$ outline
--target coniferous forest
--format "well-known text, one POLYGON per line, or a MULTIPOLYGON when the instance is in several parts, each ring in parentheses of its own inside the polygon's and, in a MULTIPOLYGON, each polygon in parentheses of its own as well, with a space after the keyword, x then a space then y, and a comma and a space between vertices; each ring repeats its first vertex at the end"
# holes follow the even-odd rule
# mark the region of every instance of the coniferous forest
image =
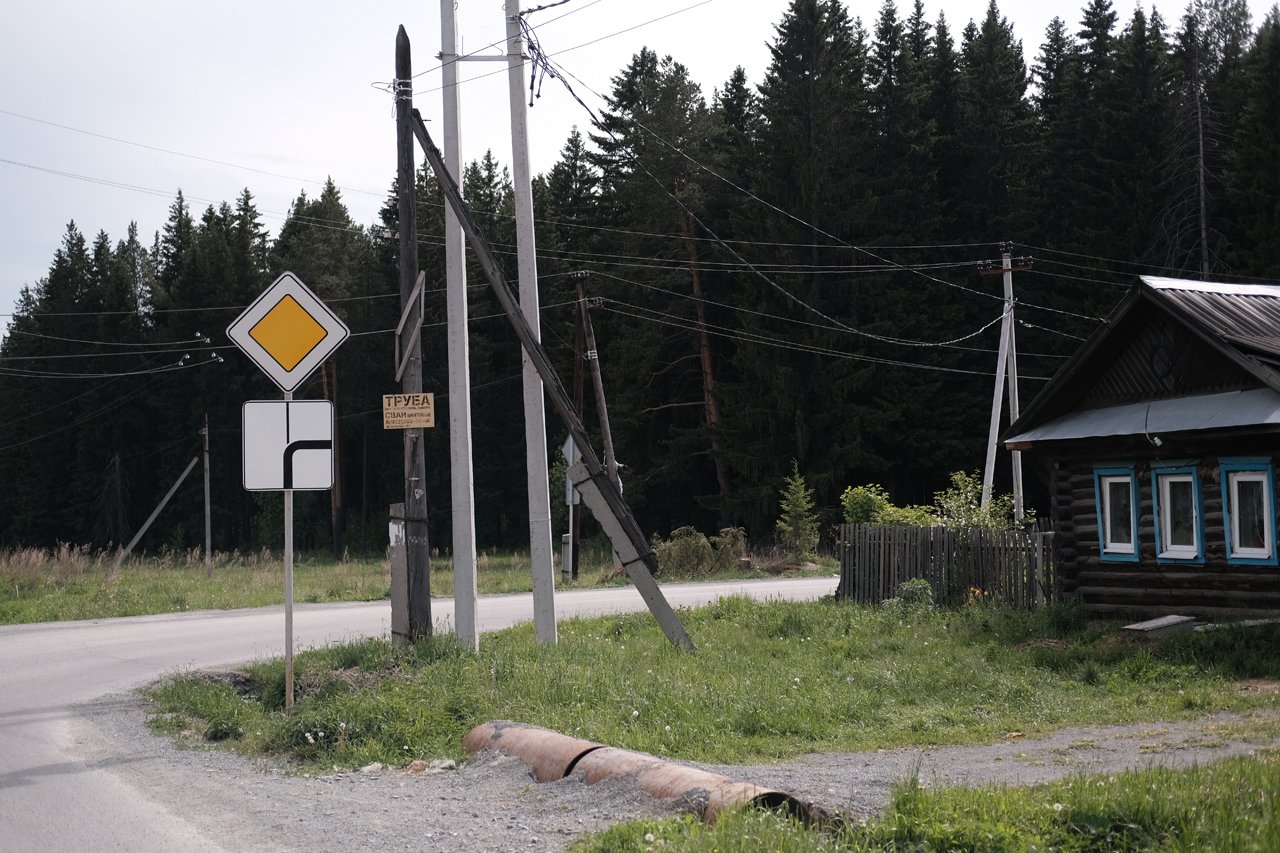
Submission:
MULTIPOLYGON (((559 162, 534 181, 543 340, 568 389, 574 388, 577 285, 586 289, 626 496, 646 532, 742 525, 757 542, 772 537, 780 487, 795 462, 825 508, 848 486, 877 481, 900 503, 926 502, 954 470, 976 470, 983 462, 1002 305, 1000 277, 981 273, 1006 244, 1032 267, 1014 273, 1024 407, 1142 273, 1223 280, 1280 280, 1280 9, 1252 22, 1244 0, 1194 0, 1177 21, 1138 9, 1125 20, 1109 0, 1091 0, 1073 20, 1055 19, 1044 34, 1019 34, 992 1, 983 20, 956 23, 918 2, 906 10, 887 0, 873 20, 855 19, 840 0, 794 0, 769 37, 773 56, 761 80, 693 81, 679 59, 641 50, 613 76, 605 109, 566 139, 559 162)), ((251 191, 199 212, 177 191, 161 233, 87 236, 72 222, 44 277, 22 291, 0 351, 0 546, 125 543, 200 449, 206 416, 212 463, 213 545, 220 550, 280 547, 280 496, 241 488, 241 403, 280 397, 276 388, 227 341, 223 329, 283 270, 292 270, 344 318, 354 335, 296 394, 336 402, 338 475, 334 492, 297 494, 296 537, 301 548, 380 552, 386 542, 386 507, 403 497, 401 433, 382 429, 381 394, 394 392, 393 334, 399 315, 394 185, 377 223, 353 223, 335 183, 298 196, 275 238, 264 228, 251 191)), ((520 547, 528 537, 519 346, 472 258, 469 269, 477 542, 482 547, 520 547)), ((450 512, 442 195, 433 175, 418 174, 418 255, 427 279, 424 388, 435 391, 437 428, 426 433, 432 543, 448 550, 450 512)), ((489 155, 465 168, 464 193, 515 282, 513 203, 508 171, 489 155)), ((139 547, 196 547, 205 538, 199 465, 139 547)), ((549 416, 548 465, 556 459, 567 432, 549 416)), ((584 419, 595 429, 595 404, 588 378, 584 419)), ((1028 465, 1030 503, 1036 504, 1038 468, 1028 465)))

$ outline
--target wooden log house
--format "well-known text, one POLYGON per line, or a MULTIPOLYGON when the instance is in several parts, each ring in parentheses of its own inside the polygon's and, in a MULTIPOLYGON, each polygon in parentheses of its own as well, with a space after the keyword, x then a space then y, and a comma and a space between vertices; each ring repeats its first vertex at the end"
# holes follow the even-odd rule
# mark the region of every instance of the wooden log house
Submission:
POLYGON ((1002 441, 1010 449, 1027 451, 1050 469, 1050 518, 1057 542, 1055 562, 1063 593, 1077 595, 1091 613, 1149 617, 1174 613, 1212 619, 1280 612, 1280 563, 1277 552, 1276 466, 1280 456, 1280 284, 1227 284, 1141 276, 1137 286, 1005 433, 1002 441))

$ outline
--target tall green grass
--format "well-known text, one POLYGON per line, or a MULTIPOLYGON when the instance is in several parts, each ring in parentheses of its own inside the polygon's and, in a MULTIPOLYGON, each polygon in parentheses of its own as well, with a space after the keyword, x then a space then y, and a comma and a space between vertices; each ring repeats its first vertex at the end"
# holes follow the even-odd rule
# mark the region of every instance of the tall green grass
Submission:
POLYGON ((1280 812, 1274 805, 1280 786, 1280 757, 1269 749, 1253 757, 1232 758, 1188 769, 1145 769, 1104 776, 1084 776, 1026 788, 1003 786, 925 790, 911 780, 898 786, 886 813, 874 819, 825 830, 804 826, 787 816, 747 808, 724 816, 711 828, 692 818, 624 823, 574 846, 575 853, 615 853, 650 850, 694 853, 768 850, 783 853, 826 853, 830 851, 1036 851, 1280 851, 1280 812))
MULTIPOLYGON (((215 554, 211 576, 207 577, 201 550, 161 552, 152 556, 132 556, 113 574, 114 552, 64 545, 54 549, 0 549, 0 624, 91 619, 199 610, 256 607, 283 603, 283 557, 267 551, 250 554, 215 554)), ((294 600, 303 603, 388 599, 391 569, 386 558, 340 560, 303 553, 295 559, 294 600)), ((533 588, 528 553, 489 550, 477 554, 477 588, 481 595, 526 592, 533 588)), ((578 580, 564 584, 556 571, 556 585, 562 589, 627 584, 626 575, 613 569, 610 547, 601 540, 584 543, 578 580)), ((766 561, 759 570, 741 570, 735 564, 720 572, 688 574, 663 570, 662 580, 770 577, 778 573, 774 564, 766 561)), ((450 598, 454 582, 452 562, 446 555, 431 560, 431 595, 450 598)), ((831 573, 831 564, 813 568, 786 567, 787 574, 831 573)))
POLYGON ((1033 735, 1065 726, 1190 717, 1226 709, 1277 707, 1277 696, 1241 693, 1231 681, 1246 676, 1280 677, 1280 626, 1197 635, 1155 648, 1125 642, 1113 628, 1086 625, 1076 611, 1051 609, 1032 614, 980 607, 957 611, 896 612, 833 603, 756 602, 736 596, 681 615, 699 649, 694 655, 674 650, 646 613, 562 622, 556 647, 537 645, 529 625, 483 637, 479 653, 464 652, 450 637, 436 637, 404 650, 373 640, 310 652, 298 658, 298 702, 291 718, 282 715, 283 667, 279 660, 253 664, 240 688, 191 675, 169 680, 151 691, 162 726, 199 735, 231 731, 242 749, 290 755, 325 766, 462 755, 460 741, 469 728, 487 719, 515 719, 609 744, 678 758, 722 762, 780 759, 811 751, 991 741, 1015 731, 1033 735), (1214 650, 1245 642, 1260 655, 1249 663, 1214 650))
MULTIPOLYGON (((131 557, 113 574, 115 553, 65 546, 50 550, 28 549, 0 550, 0 624, 88 619, 213 609, 227 609, 277 604, 283 601, 283 559, 268 552, 215 555, 211 576, 206 578, 206 567, 198 549, 188 552, 163 551, 151 557, 131 557)), ((302 557, 295 563, 295 600, 303 603, 387 598, 390 572, 384 560, 316 561, 302 557)))

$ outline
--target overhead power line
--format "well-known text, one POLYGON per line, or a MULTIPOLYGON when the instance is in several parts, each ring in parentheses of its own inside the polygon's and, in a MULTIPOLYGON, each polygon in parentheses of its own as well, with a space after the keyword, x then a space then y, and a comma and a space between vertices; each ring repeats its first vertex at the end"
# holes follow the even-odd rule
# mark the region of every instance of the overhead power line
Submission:
MULTIPOLYGON (((840 351, 808 344, 709 325, 706 332, 714 336, 783 349, 857 361, 914 369, 989 377, 989 372, 903 361, 840 351)), ((628 304, 605 298, 597 297, 603 300, 602 309, 641 320, 679 328, 688 331, 698 331, 699 327, 690 321, 660 312, 627 305, 656 316, 647 316, 610 306, 611 302, 623 305, 628 304)), ((1047 381, 1048 377, 1024 376, 1024 380, 1047 381)))
MULTIPOLYGON (((850 243, 757 195, 697 160, 633 117, 630 121, 654 139, 698 168, 745 196, 794 221, 823 235, 839 246, 863 253, 890 267, 914 274, 936 283, 987 298, 1002 301, 1002 297, 932 276, 921 270, 909 268, 882 256, 867 247, 850 243)), ((595 113, 576 93, 565 78, 558 71, 563 71, 607 104, 609 100, 558 63, 551 63, 550 59, 531 43, 530 52, 536 62, 541 61, 545 66, 556 65, 552 77, 560 80, 570 94, 587 112, 598 127, 620 142, 610 129, 604 126, 595 113)), ((631 157, 632 162, 648 175, 689 216, 731 254, 745 262, 743 258, 722 240, 657 179, 636 157, 631 157)), ((1022 303, 1029 307, 1100 322, 1104 319, 1052 307, 1022 303)), ((763 279, 790 299, 804 305, 810 311, 821 314, 818 309, 801 302, 766 276, 760 275, 763 279)), ((837 320, 821 315, 830 322, 840 324, 837 320)))
MULTIPOLYGON (((150 151, 226 167, 282 179, 323 186, 326 182, 308 178, 280 173, 240 164, 126 139, 92 131, 8 110, 0 109, 0 113, 28 121, 124 145, 131 146, 150 151)), ((344 191, 373 195, 385 196, 387 194, 349 187, 339 187, 344 191)), ((6 160, 2 162, 15 162, 6 160)))
MULTIPOLYGON (((701 1, 674 11, 608 34, 557 52, 555 55, 559 56, 633 31, 684 13, 708 4, 714 0, 701 0, 701 1)), ((493 71, 478 75, 458 82, 466 83, 492 76, 508 73, 508 69, 504 67, 493 71)), ((439 86, 433 88, 412 92, 414 96, 440 91, 445 87, 439 86)), ((537 28, 529 26, 522 16, 521 21, 522 28, 529 32, 537 28)), ((492 43, 487 47, 491 47, 505 43, 505 39, 501 42, 492 43)), ((541 27, 552 22, 548 21, 538 25, 541 27)))
POLYGON ((972 332, 946 341, 929 341, 874 335, 865 331, 844 329, 833 329, 829 326, 736 306, 687 294, 674 292, 655 286, 631 281, 615 275, 597 272, 592 274, 608 277, 623 282, 654 290, 684 299, 699 302, 739 313, 744 313, 802 325, 814 328, 848 332, 880 342, 910 347, 926 348, 935 347, 950 347, 978 336, 1002 320, 1002 313, 972 332))

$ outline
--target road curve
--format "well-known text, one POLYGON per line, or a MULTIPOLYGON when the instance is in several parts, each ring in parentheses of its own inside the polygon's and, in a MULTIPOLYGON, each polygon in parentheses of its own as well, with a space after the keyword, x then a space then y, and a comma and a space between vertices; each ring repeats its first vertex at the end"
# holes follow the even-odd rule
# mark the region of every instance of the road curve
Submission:
MULTIPOLYGON (((274 607, 0 627, 0 850, 28 851, 103 850, 140 851, 223 850, 185 818, 148 799, 111 771, 110 763, 78 759, 72 729, 79 707, 106 694, 132 689, 176 669, 222 666, 284 653, 282 608, 274 607)), ((386 636, 391 619, 388 601, 295 606, 295 648, 299 649, 366 636, 386 636)), ((762 598, 813 599, 834 591, 835 578, 809 578, 777 581, 733 581, 662 586, 672 606, 695 606, 732 593, 762 598)), ((607 589, 561 591, 555 596, 558 617, 637 611, 644 605, 633 586, 607 589)), ((479 604, 479 627, 486 632, 533 619, 531 594, 482 597, 479 604)), ((453 600, 436 598, 432 604, 436 624, 452 624, 453 600)))

